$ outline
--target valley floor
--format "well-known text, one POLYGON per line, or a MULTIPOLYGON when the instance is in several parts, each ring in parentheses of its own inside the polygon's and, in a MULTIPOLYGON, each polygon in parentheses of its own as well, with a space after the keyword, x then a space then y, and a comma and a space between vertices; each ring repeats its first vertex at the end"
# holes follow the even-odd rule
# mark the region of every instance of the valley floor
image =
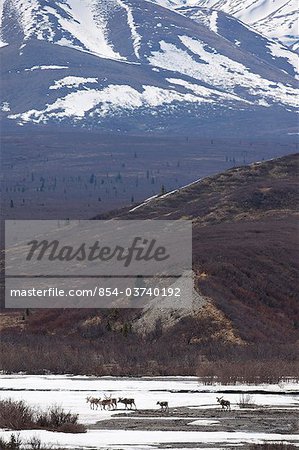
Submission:
POLYGON ((297 146, 296 139, 285 142, 260 142, 250 141, 190 138, 134 137, 103 136, 96 133, 66 133, 46 134, 34 132, 30 133, 18 131, 19 134, 2 134, 2 155, 3 177, 0 181, 0 192, 2 192, 2 213, 4 219, 48 219, 61 218, 88 219, 98 214, 139 203, 145 199, 161 193, 162 184, 168 193, 194 181, 235 167, 296 152, 297 146))
MULTIPOLYGON (((285 442, 299 445, 298 421, 299 417, 299 386, 298 382, 287 381, 279 384, 243 385, 204 384, 196 377, 119 378, 113 377, 48 376, 2 375, 0 379, 1 383, 1 398, 23 399, 30 404, 44 408, 54 403, 62 405, 64 409, 79 413, 79 421, 87 425, 88 431, 82 434, 70 434, 33 430, 20 431, 20 436, 25 440, 38 435, 44 444, 72 449, 122 449, 131 450, 160 449, 241 448, 247 448, 250 444, 258 442, 285 442), (86 396, 104 397, 104 393, 113 397, 134 397, 137 405, 138 411, 125 411, 122 405, 115 411, 91 410, 86 402, 86 396), (231 401, 232 410, 223 412, 217 405, 216 396, 224 396, 231 401), (156 403, 160 401, 169 401, 170 411, 162 413, 156 403), (240 409, 239 404, 242 394, 248 395, 251 403, 240 409)), ((8 430, 0 430, 0 436, 7 438, 13 433, 8 430)))

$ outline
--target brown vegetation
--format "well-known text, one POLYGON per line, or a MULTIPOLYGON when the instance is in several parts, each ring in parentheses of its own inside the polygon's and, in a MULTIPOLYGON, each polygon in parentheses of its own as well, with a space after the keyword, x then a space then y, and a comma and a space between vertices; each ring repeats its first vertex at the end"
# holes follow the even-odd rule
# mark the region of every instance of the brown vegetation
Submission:
MULTIPOLYGON (((0 437, 0 449, 3 450, 51 450, 52 446, 47 446, 43 445, 40 439, 36 437, 34 437, 25 442, 17 435, 13 434, 12 433, 9 439, 10 440, 4 440, 6 439, 0 437)), ((65 450, 67 449, 60 448, 54 447, 58 450, 65 450)))
POLYGON ((55 431, 69 433, 81 433, 86 431, 85 427, 78 423, 78 415, 70 412, 65 412, 61 407, 57 406, 50 407, 47 411, 42 411, 31 407, 23 401, 16 401, 9 399, 0 401, 0 428, 15 430, 34 429, 43 429, 51 431, 55 431))
POLYGON ((249 448, 249 450, 293 450, 297 448, 295 445, 291 444, 283 443, 284 442, 280 443, 273 443, 255 444, 251 444, 249 448))
POLYGON ((155 199, 131 213, 125 210, 111 215, 123 219, 173 219, 188 218, 193 220, 193 266, 196 276, 196 288, 203 295, 212 299, 216 305, 232 322, 240 337, 246 341, 257 342, 261 340, 269 341, 294 342, 298 339, 299 315, 297 296, 298 268, 298 235, 297 231, 298 217, 298 165, 299 155, 296 154, 265 162, 232 169, 218 175, 208 177, 167 197, 155 199))
MULTIPOLYGON (((186 318, 162 334, 158 325, 154 332, 143 337, 132 332, 125 334, 121 331, 112 330, 114 324, 111 319, 111 329, 98 337, 86 338, 78 333, 70 336, 32 334, 16 333, 2 335, 0 359, 0 369, 8 373, 22 372, 42 374, 47 373, 70 373, 102 376, 111 374, 117 376, 138 375, 161 376, 170 374, 177 375, 197 375, 211 381, 216 380, 226 383, 241 381, 250 383, 263 382, 278 382, 283 377, 296 377, 299 373, 297 358, 298 349, 295 344, 277 345, 264 343, 240 345, 224 342, 220 339, 209 341, 208 337, 197 342, 192 342, 193 335, 204 335, 204 329, 195 318, 186 318)), ((211 325, 208 331, 212 331, 211 325)))
POLYGON ((125 219, 160 218, 176 219, 187 216, 193 220, 193 266, 198 293, 211 300, 201 309, 164 330, 158 320, 154 330, 144 336, 134 333, 132 325, 143 313, 137 310, 35 310, 28 315, 8 311, 0 315, 0 329, 2 333, 2 346, 0 356, 0 369, 8 372, 19 371, 42 373, 44 369, 54 373, 84 373, 102 375, 139 375, 195 374, 205 377, 217 377, 226 383, 241 377, 250 383, 256 380, 277 381, 284 376, 298 376, 299 372, 297 363, 299 315, 296 298, 298 274, 297 247, 297 179, 298 155, 291 155, 280 159, 229 170, 222 174, 207 178, 167 197, 155 200, 131 213, 125 210, 105 216, 125 219))

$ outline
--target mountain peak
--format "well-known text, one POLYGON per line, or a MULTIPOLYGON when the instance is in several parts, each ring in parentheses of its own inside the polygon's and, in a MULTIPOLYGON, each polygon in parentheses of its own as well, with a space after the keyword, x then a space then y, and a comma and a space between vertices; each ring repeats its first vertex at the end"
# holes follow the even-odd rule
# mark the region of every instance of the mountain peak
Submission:
POLYGON ((185 6, 190 7, 200 7, 211 8, 222 11, 234 16, 243 22, 253 27, 258 32, 272 39, 278 40, 288 46, 292 46, 298 39, 298 31, 299 27, 298 18, 298 5, 296 0, 150 0, 169 8, 180 8, 185 6))
POLYGON ((279 115, 280 123, 292 128, 294 109, 296 105, 296 74, 298 56, 281 45, 267 39, 226 13, 199 7, 184 7, 177 10, 171 10, 143 0, 60 0, 5 0, 2 6, 2 38, 6 45, 2 49, 2 80, 4 96, 2 107, 3 116, 22 125, 27 123, 40 124, 51 123, 126 132, 157 132, 197 133, 214 122, 214 130, 225 113, 231 115, 230 128, 237 117, 253 115, 259 123, 261 116, 267 117, 271 132, 275 129, 272 125, 279 115))

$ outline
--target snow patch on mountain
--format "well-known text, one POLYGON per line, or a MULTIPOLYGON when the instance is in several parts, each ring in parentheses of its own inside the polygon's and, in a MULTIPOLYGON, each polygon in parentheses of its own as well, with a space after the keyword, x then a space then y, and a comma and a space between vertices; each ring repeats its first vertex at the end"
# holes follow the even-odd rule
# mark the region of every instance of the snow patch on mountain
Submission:
POLYGON ((254 2, 248 0, 249 6, 242 9, 240 6, 236 17, 252 26, 265 35, 271 38, 280 40, 282 42, 286 45, 290 46, 298 37, 299 22, 298 21, 298 2, 295 0, 258 0, 254 2))
POLYGON ((140 92, 130 86, 124 85, 110 85, 102 90, 93 89, 81 90, 71 93, 62 98, 57 99, 53 104, 49 105, 43 110, 30 110, 23 113, 9 116, 12 119, 17 119, 26 122, 31 121, 35 123, 47 122, 50 118, 61 119, 67 117, 71 117, 79 120, 83 118, 87 112, 104 117, 110 113, 115 113, 125 110, 133 110, 137 108, 146 107, 154 108, 166 104, 170 104, 174 102, 209 103, 214 101, 208 98, 198 97, 192 94, 185 94, 179 93, 173 90, 162 89, 154 86, 143 86, 143 92, 140 92))
POLYGON ((131 31, 131 35, 133 40, 133 44, 135 56, 139 59, 140 59, 140 55, 139 53, 141 40, 141 36, 138 34, 133 15, 132 10, 130 7, 121 0, 118 0, 118 4, 123 8, 124 8, 127 14, 127 22, 129 26, 131 31))
POLYGON ((0 0, 0 48, 5 46, 9 44, 5 42, 4 41, 2 35, 2 20, 3 12, 4 0, 0 0))
MULTIPOLYGON (((228 40, 233 44, 243 50, 260 58, 262 57, 269 64, 279 66, 283 71, 288 73, 293 76, 298 75, 299 62, 298 55, 293 52, 278 42, 273 40, 267 39, 255 31, 250 27, 237 20, 223 12, 218 12, 217 27, 217 34, 228 40)), ((203 24, 213 31, 212 18, 215 10, 195 7, 185 7, 178 10, 180 13, 202 25, 203 24)))
POLYGON ((17 22, 22 32, 24 37, 24 41, 28 40, 33 36, 40 40, 47 39, 50 41, 54 41, 55 33, 54 28, 49 16, 43 8, 38 0, 34 0, 19 2, 16 0, 10 0, 10 2, 5 1, 5 6, 9 7, 9 12, 16 15, 17 22))
POLYGON ((198 96, 205 98, 211 98, 216 100, 218 96, 218 100, 228 100, 244 102, 249 104, 249 102, 241 98, 236 95, 230 94, 213 89, 204 86, 191 83, 185 80, 173 78, 167 79, 170 83, 185 87, 186 89, 190 90, 198 96))
MULTIPOLYGON (((16 21, 23 35, 23 41, 25 42, 33 38, 46 41, 92 53, 99 56, 114 59, 125 59, 120 54, 113 49, 107 38, 107 24, 105 20, 105 15, 99 15, 97 11, 98 7, 103 5, 96 0, 59 0, 55 2, 49 2, 45 5, 39 0, 28 0, 21 2, 18 0, 4 0, 9 15, 12 17, 16 14, 16 21)), ((3 9, 3 0, 2 1, 2 11, 3 9)), ((108 1, 104 0, 104 4, 108 1)))
POLYGON ((235 94, 235 90, 240 86, 249 88, 250 94, 260 96, 291 106, 298 106, 298 102, 296 98, 296 90, 290 87, 264 79, 259 75, 251 72, 243 65, 238 62, 232 60, 227 57, 217 53, 215 49, 209 47, 202 42, 191 38, 188 36, 180 36, 180 39, 187 49, 196 55, 200 57, 201 62, 196 61, 188 52, 178 48, 174 45, 163 41, 160 42, 160 51, 154 51, 149 58, 151 64, 162 68, 183 74, 213 85, 227 90, 231 93, 235 94))
POLYGON ((298 53, 299 49, 299 40, 297 41, 293 44, 291 48, 292 48, 293 51, 298 53))
POLYGON ((104 124, 110 129, 155 129, 154 123, 163 122, 164 130, 191 127, 189 117, 195 123, 210 120, 211 127, 226 114, 266 114, 275 122, 276 114, 287 111, 294 112, 290 107, 297 106, 297 94, 293 68, 297 68, 296 54, 289 51, 281 45, 267 39, 232 17, 221 11, 196 7, 171 10, 140 0, 5 0, 4 37, 9 43, 9 48, 3 50, 4 66, 2 76, 8 88, 3 100, 9 103, 10 110, 3 111, 3 116, 22 122, 71 124, 86 127, 100 127, 104 124), (22 91, 24 85, 28 86, 26 92, 22 91))
POLYGON ((217 23, 218 15, 217 11, 212 11, 210 18, 210 22, 209 27, 211 30, 217 34, 218 32, 217 23))
POLYGON ((211 1, 199 0, 199 6, 206 6, 202 3, 210 3, 212 8, 220 9, 236 17, 243 22, 250 25, 262 34, 271 38, 279 40, 289 47, 298 37, 298 31, 299 27, 298 18, 298 5, 297 0, 226 0, 211 1))
POLYGON ((193 7, 186 7, 178 9, 175 10, 187 17, 201 24, 203 24, 212 31, 218 34, 218 28, 217 24, 218 20, 218 12, 215 10, 203 8, 193 7))
POLYGON ((39 66, 33 66, 30 68, 25 68, 24 71, 44 70, 53 70, 68 69, 68 66, 49 65, 48 65, 43 65, 39 66))
MULTIPOLYGON (((104 18, 96 20, 95 10, 98 5, 97 0, 67 0, 66 4, 61 6, 71 15, 71 19, 67 18, 58 17, 59 22, 64 29, 69 32, 70 36, 75 36, 76 40, 80 41, 85 49, 90 52, 97 55, 109 58, 122 59, 122 56, 114 50, 107 40, 107 32, 104 18)), ((69 40, 66 38, 62 38, 57 43, 59 44, 82 49, 82 47, 74 44, 73 40, 69 40)))
POLYGON ((298 69, 299 71, 299 66, 298 62, 299 62, 298 54, 295 53, 288 50, 288 49, 276 42, 272 42, 270 41, 268 45, 268 47, 272 55, 275 57, 287 59, 292 66, 294 67, 295 74, 295 78, 299 80, 299 76, 298 69))
POLYGON ((1 106, 1 111, 6 112, 10 112, 11 108, 10 110, 10 106, 8 102, 3 102, 1 106))
POLYGON ((51 89, 72 88, 76 88, 82 86, 80 85, 85 85, 91 83, 96 83, 98 82, 98 78, 88 78, 71 76, 67 76, 62 79, 55 81, 54 85, 52 85, 48 88, 51 89))
POLYGON ((252 26, 258 32, 275 40, 279 40, 286 45, 290 46, 298 40, 298 31, 299 27, 298 18, 298 4, 297 0, 149 0, 170 9, 178 9, 184 7, 199 7, 210 8, 223 11, 234 16, 243 22, 252 26))

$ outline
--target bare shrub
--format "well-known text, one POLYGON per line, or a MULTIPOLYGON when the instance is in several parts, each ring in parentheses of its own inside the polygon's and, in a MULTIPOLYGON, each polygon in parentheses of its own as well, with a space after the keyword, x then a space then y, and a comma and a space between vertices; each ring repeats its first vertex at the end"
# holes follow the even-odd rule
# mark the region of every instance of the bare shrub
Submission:
POLYGON ((86 429, 82 424, 78 423, 78 415, 70 412, 66 412, 59 406, 51 406, 48 410, 44 411, 35 410, 22 401, 14 401, 10 399, 0 401, 0 428, 7 428, 16 430, 36 428, 45 429, 51 431, 56 431, 72 433, 81 433, 86 431, 86 429))
POLYGON ((245 383, 277 383, 286 377, 299 379, 298 349, 296 344, 279 344, 271 343, 249 344, 242 346, 212 341, 205 337, 208 327, 213 325, 188 318, 183 319, 172 329, 166 330, 160 337, 158 332, 143 337, 132 332, 125 336, 122 332, 124 323, 130 323, 129 312, 124 318, 125 322, 121 322, 119 316, 104 311, 102 319, 106 327, 105 335, 96 338, 84 337, 72 333, 72 337, 62 335, 48 335, 24 333, 20 334, 8 332, 1 335, 0 359, 0 370, 6 373, 25 372, 29 374, 67 374, 104 376, 108 375, 125 376, 138 374, 146 376, 181 375, 197 375, 207 383, 220 382, 224 384, 245 383), (199 337, 195 343, 194 336, 199 337))
POLYGON ((30 445, 30 450, 43 450, 43 446, 41 441, 40 439, 36 437, 32 437, 28 442, 29 447, 30 445))
POLYGON ((46 428, 51 429, 62 432, 73 433, 79 433, 87 431, 84 426, 78 423, 78 414, 73 414, 70 412, 66 412, 59 406, 54 405, 50 410, 45 413, 43 417, 43 421, 47 423, 46 428))
POLYGON ((14 430, 25 429, 32 428, 34 424, 34 412, 25 402, 21 401, 14 401, 10 399, 6 400, 0 400, 0 428, 8 428, 14 430))
POLYGON ((36 425, 41 428, 44 428, 48 430, 63 432, 68 433, 81 433, 86 431, 85 427, 78 423, 78 414, 73 414, 70 412, 65 412, 60 406, 54 405, 48 410, 44 412, 38 412, 36 418, 36 425))
POLYGON ((78 414, 73 414, 69 412, 65 413, 62 408, 58 406, 53 406, 48 413, 50 420, 49 424, 57 429, 63 425, 67 424, 71 424, 73 425, 77 424, 78 418, 78 414))
POLYGON ((21 440, 18 434, 17 435, 11 434, 9 441, 5 441, 3 437, 2 439, 0 436, 0 449, 3 450, 21 450, 22 441, 21 440))
POLYGON ((268 384, 278 383, 291 373, 295 378, 298 373, 298 366, 296 362, 280 359, 282 360, 272 359, 268 360, 256 359, 251 359, 250 356, 245 354, 243 357, 235 357, 228 355, 227 359, 222 359, 215 361, 207 361, 198 365, 197 372, 197 376, 213 380, 225 384, 232 384, 241 383, 251 384, 270 383, 268 384))
POLYGON ((286 443, 280 442, 282 443, 271 443, 255 444, 251 444, 249 447, 250 450, 295 450, 297 447, 294 445, 286 443))
POLYGON ((239 400, 238 404, 240 408, 245 408, 255 406, 255 403, 252 395, 248 393, 243 393, 239 396, 239 400))
MULTIPOLYGON (((32 437, 32 438, 25 442, 24 442, 20 439, 19 435, 11 434, 11 435, 8 441, 3 438, 0 437, 0 449, 3 450, 51 450, 53 446, 47 446, 43 444, 42 443, 40 439, 36 437, 32 437)), ((56 450, 67 450, 63 448, 61 448, 57 449, 55 446, 56 450)))

